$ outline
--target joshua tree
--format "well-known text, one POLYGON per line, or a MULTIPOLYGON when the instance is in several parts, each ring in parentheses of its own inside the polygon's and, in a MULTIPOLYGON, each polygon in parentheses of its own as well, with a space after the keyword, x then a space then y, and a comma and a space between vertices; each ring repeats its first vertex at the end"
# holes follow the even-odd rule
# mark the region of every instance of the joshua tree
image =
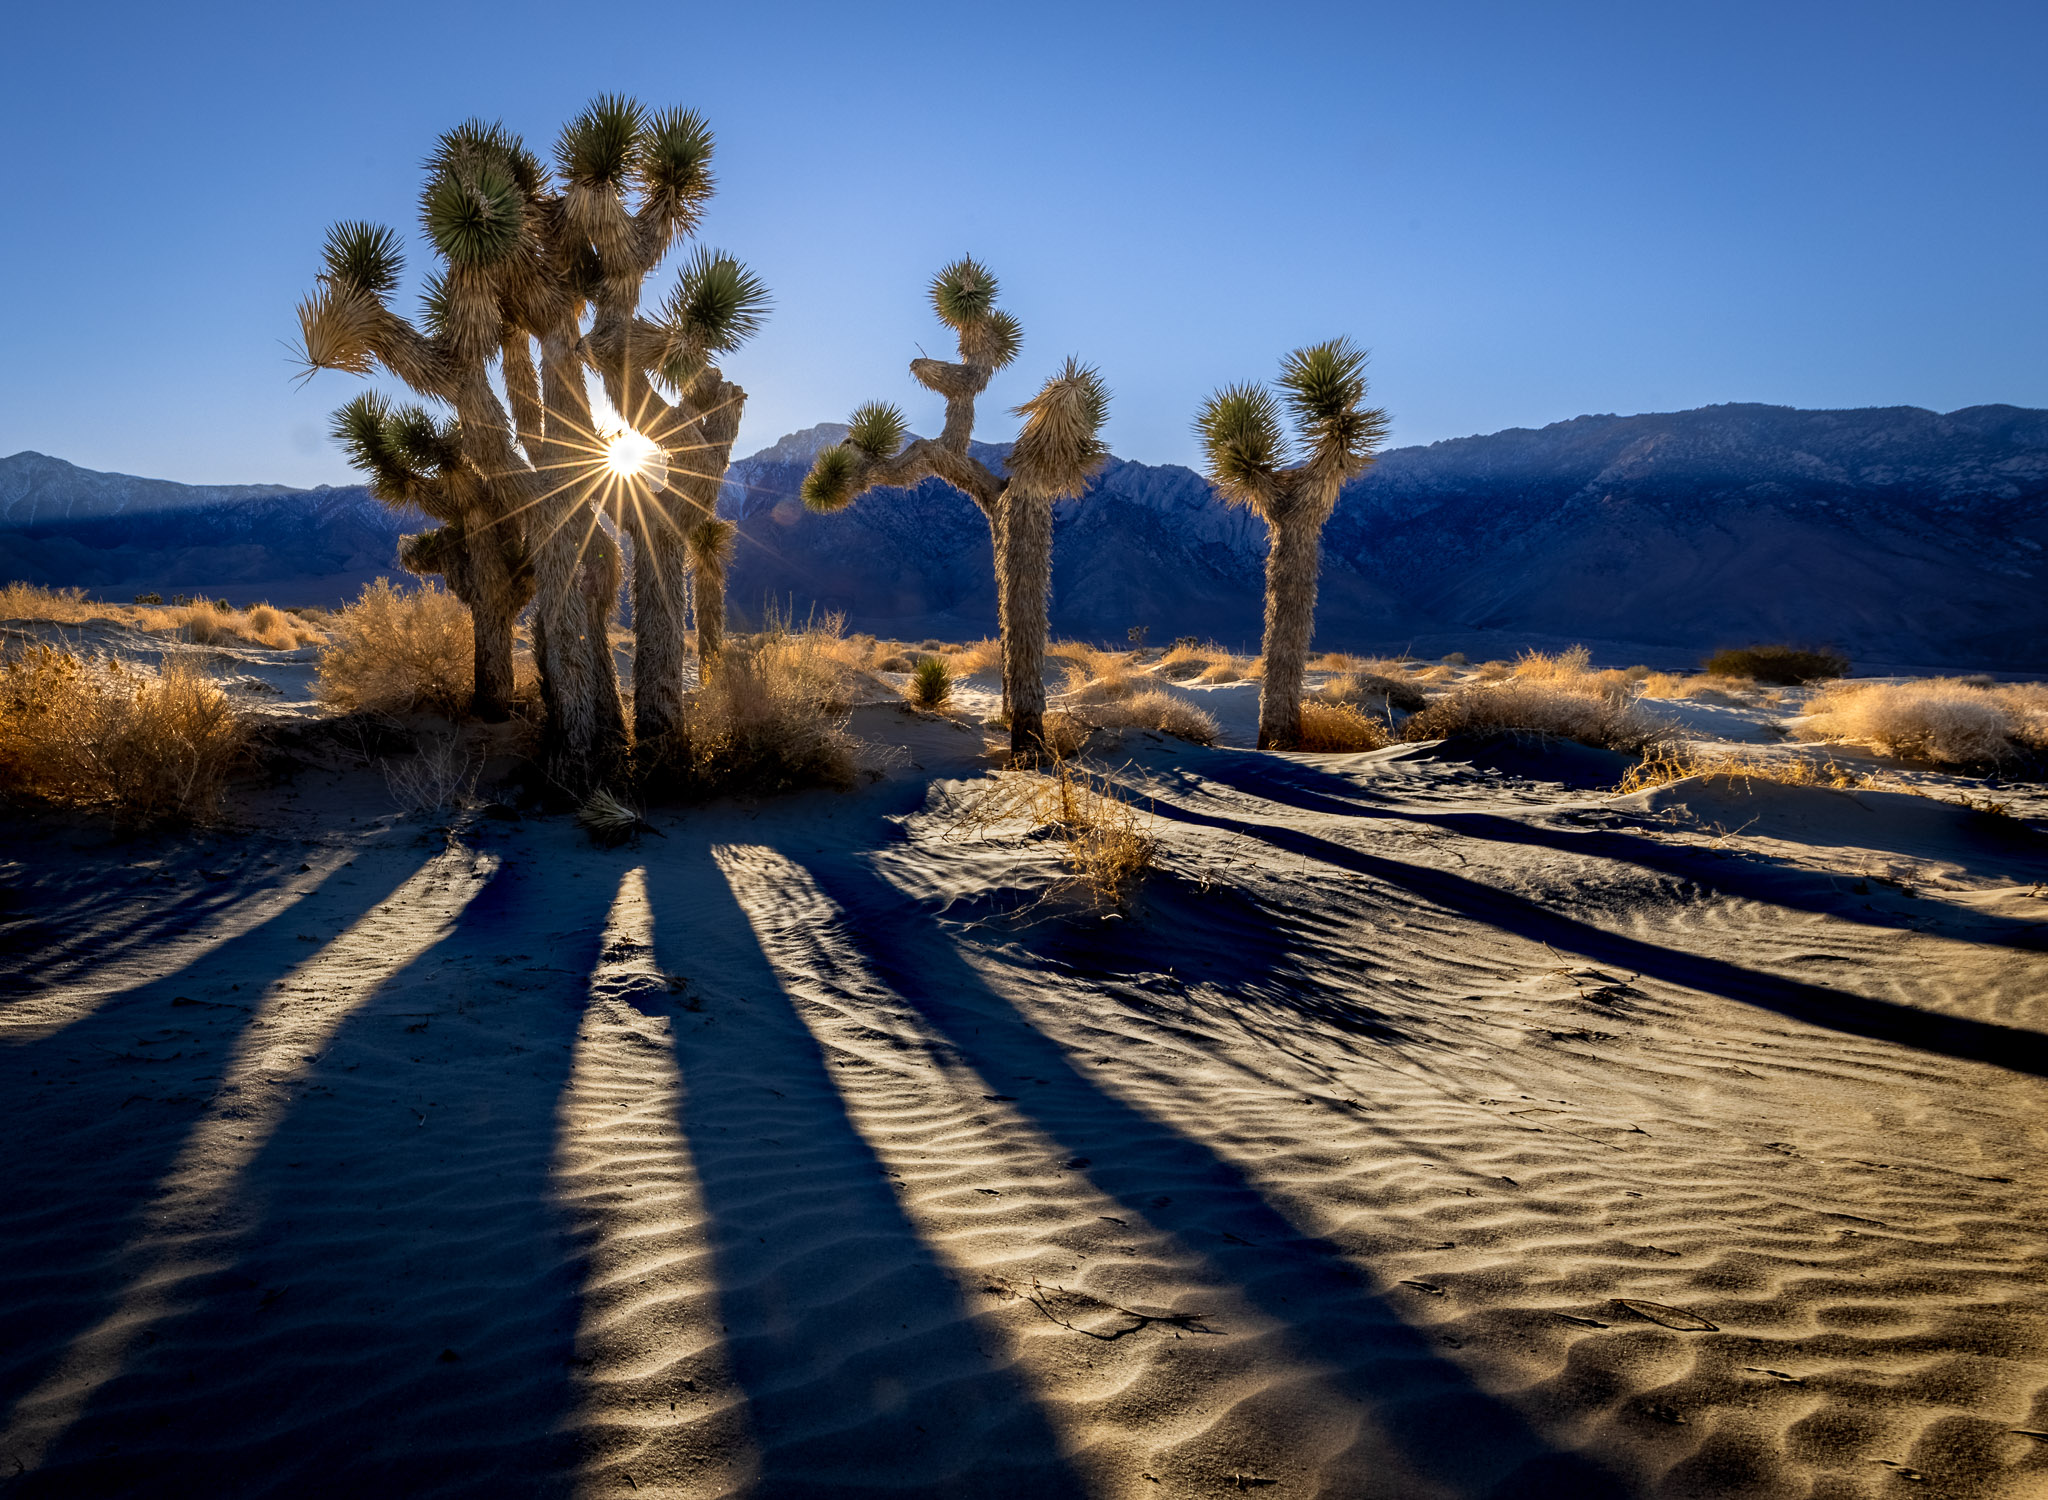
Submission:
MULTIPOLYGON (((688 481, 706 414, 737 402, 707 360, 752 330, 740 314, 758 315, 759 286, 723 257, 701 257, 724 289, 738 281, 755 302, 724 300, 679 292, 662 323, 644 323, 633 314, 642 280, 677 235, 690 232, 709 189, 710 132, 692 111, 650 115, 629 101, 601 98, 566 128, 557 146, 558 186, 526 146, 499 126, 472 121, 443 136, 429 162, 421 216, 443 264, 428 284, 424 318, 417 327, 385 305, 402 269, 396 235, 383 227, 343 223, 330 232, 320 283, 299 310, 306 365, 365 373, 380 364, 416 391, 455 409, 461 454, 477 478, 492 523, 514 517, 523 528, 537 586, 533 633, 547 707, 551 775, 575 794, 623 775, 626 728, 605 630, 619 589, 620 550, 600 523, 598 505, 611 498, 635 529, 655 504, 628 505, 618 483, 638 471, 633 443, 608 442, 597 432, 583 374, 594 363, 628 399, 650 370, 683 392, 655 446, 688 481), (721 327, 691 321, 707 304, 729 318, 721 327), (502 374, 505 402, 488 379, 494 363, 502 374)), ((649 702, 680 697, 680 625, 659 587, 635 611, 656 645, 635 687, 649 702)), ((665 530, 639 549, 649 570, 666 561, 665 530)), ((628 416, 653 408, 630 400, 619 409, 628 416)))
POLYGON ((395 409, 376 393, 364 392, 335 413, 331 429, 355 467, 369 476, 372 496, 393 506, 414 508, 442 523, 438 528, 401 538, 400 563, 415 574, 440 574, 471 613, 475 648, 473 712, 487 720, 504 719, 513 690, 512 646, 515 618, 533 596, 532 573, 518 516, 493 516, 486 485, 464 457, 459 426, 454 420, 438 422, 418 405, 395 409))
POLYGON ((1206 453, 1208 475, 1224 500, 1257 511, 1270 530, 1264 636, 1265 673, 1261 691, 1258 747, 1291 748, 1299 744, 1302 679, 1313 630, 1320 532, 1333 510, 1343 483, 1370 467, 1389 426, 1385 410, 1364 407, 1366 353, 1342 339, 1293 351, 1282 363, 1280 399, 1257 383, 1226 386, 1206 400, 1194 424, 1206 453), (1282 424, 1282 405, 1297 427, 1301 462, 1282 468, 1290 455, 1282 424))
POLYGON ((996 308, 997 283, 985 266, 964 257, 935 276, 928 290, 935 313, 956 333, 960 361, 911 360, 911 377, 946 400, 946 419, 940 437, 904 442, 908 420, 895 405, 871 401, 852 413, 848 438, 818 454, 802 490, 807 506, 822 513, 841 509, 874 487, 911 487, 934 476, 962 492, 981 509, 992 531, 1000 635, 1004 644, 1004 690, 1014 755, 1036 758, 1043 746, 1043 661, 1050 568, 1052 502, 1079 493, 1107 455, 1097 436, 1107 408, 1107 392, 1095 371, 1070 361, 1032 400, 1015 409, 1027 422, 1001 477, 974 458, 969 451, 976 400, 995 373, 1015 360, 1022 334, 1015 317, 996 308))
POLYGON ((733 521, 709 516, 696 523, 685 536, 694 584, 699 682, 708 684, 715 659, 722 648, 725 578, 737 527, 733 521))

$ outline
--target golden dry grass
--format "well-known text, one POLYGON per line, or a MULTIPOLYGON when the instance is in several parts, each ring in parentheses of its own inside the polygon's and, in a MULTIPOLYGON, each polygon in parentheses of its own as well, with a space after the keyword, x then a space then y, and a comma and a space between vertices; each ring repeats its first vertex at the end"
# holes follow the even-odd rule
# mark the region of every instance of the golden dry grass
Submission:
POLYGON ((474 687, 473 634, 469 611, 452 594, 437 586, 401 591, 382 578, 364 587, 358 599, 330 618, 329 643, 319 656, 315 690, 322 701, 345 712, 368 711, 391 713, 437 712, 454 718, 469 704, 474 687))
POLYGON ((1156 846, 1137 810, 1110 777, 1081 769, 1067 754, 1058 754, 1045 770, 1011 769, 994 773, 969 796, 950 830, 952 836, 986 836, 1000 825, 1022 821, 1030 830, 1051 829, 1061 838, 1070 887, 1084 891, 1098 908, 1126 909, 1140 879, 1155 864, 1156 846))
POLYGON ((109 809, 122 824, 133 826, 212 819, 217 813, 224 784, 247 746, 250 730, 217 685, 189 664, 172 661, 157 673, 112 659, 87 659, 54 646, 39 645, 0 661, 0 787, 8 795, 60 806, 109 809))
POLYGON ((1221 730, 1214 716, 1161 688, 1155 687, 1129 693, 1121 698, 1092 702, 1080 716, 1102 728, 1136 728, 1157 731, 1202 745, 1215 745, 1221 730))
POLYGON ((1736 702, 1736 695, 1751 692, 1755 686, 1754 682, 1745 678, 1703 674, 1689 675, 1647 671, 1637 680, 1642 697, 1728 703, 1736 702))
POLYGON ((1164 653, 1156 669, 1156 675, 1172 681, 1185 681, 1201 677, 1213 668, 1233 662, 1233 655, 1226 649, 1213 643, 1201 645, 1177 642, 1164 653))
POLYGON ((1406 679, 1360 670, 1333 677, 1318 690, 1316 697, 1327 703, 1344 705, 1376 717, 1384 717, 1389 708, 1413 713, 1427 706, 1428 699, 1419 686, 1406 679))
POLYGON ((1439 697, 1402 725, 1402 738, 1409 741, 1500 732, 1517 732, 1554 736, 1597 747, 1637 752, 1668 742, 1673 728, 1626 699, 1618 700, 1588 672, 1568 674, 1540 669, 1490 682, 1473 683, 1439 697))
POLYGON ((1618 795, 1647 790, 1691 777, 1747 782, 1760 781, 1789 785, 1850 789, 1882 785, 1877 777, 1839 765, 1833 760, 1802 755, 1767 757, 1737 750, 1706 751, 1683 744, 1647 749, 1640 764, 1630 769, 1617 788, 1618 795))
POLYGON ((1954 679, 1926 679, 1896 683, 1836 681, 1821 689, 1808 706, 1807 715, 1793 724, 1794 737, 1807 741, 1858 743, 1888 755, 1946 765, 1989 765, 2013 759, 2025 751, 2048 751, 2048 687, 2035 683, 1985 687, 1954 679))
POLYGON ((954 665, 955 672, 961 675, 975 675, 986 672, 1000 672, 1002 657, 1000 641, 994 638, 984 638, 961 647, 954 665))
POLYGON ((847 728, 847 716, 862 670, 850 664, 835 622, 798 631, 771 630, 740 641, 731 639, 717 659, 710 681, 690 695, 684 728, 671 746, 641 746, 643 762, 657 769, 648 781, 648 791, 697 798, 731 794, 769 795, 808 786, 851 786, 854 777, 857 743, 847 728))
POLYGON ((1349 704, 1324 702, 1311 698, 1302 702, 1300 750, 1329 753, 1350 753, 1378 749, 1392 743, 1392 736, 1384 725, 1349 704))
POLYGON ((85 624, 97 621, 117 623, 151 632, 176 632, 194 644, 250 644, 283 651, 320 640, 323 633, 307 619, 262 603, 245 610, 221 609, 212 600, 172 606, 110 603, 88 599, 83 589, 51 589, 15 582, 0 585, 0 617, 63 624, 85 624))

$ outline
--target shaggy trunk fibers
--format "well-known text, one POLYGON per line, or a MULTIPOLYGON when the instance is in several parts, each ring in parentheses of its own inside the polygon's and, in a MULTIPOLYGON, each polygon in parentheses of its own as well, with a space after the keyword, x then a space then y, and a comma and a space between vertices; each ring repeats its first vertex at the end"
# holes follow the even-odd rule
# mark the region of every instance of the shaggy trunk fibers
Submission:
POLYGON ((1004 702, 1010 721, 1012 759, 1035 762, 1044 755, 1044 718, 1046 702, 1044 675, 1053 538, 1053 509, 1051 496, 1013 482, 1004 496, 998 547, 1000 609, 1002 620, 1004 702))
MULTIPOLYGON (((1004 662, 1002 672, 1002 714, 1005 721, 1015 725, 1011 675, 1009 667, 1011 630, 1010 609, 1010 552, 1008 544, 1007 495, 998 495, 994 501, 984 508, 991 532, 997 613, 998 639, 1002 646, 1004 662)), ((1042 731, 1043 696, 1041 683, 1040 700, 1040 721, 1033 733, 1042 731)), ((1013 753, 1019 744, 1013 727, 1013 753)), ((1043 641, 1039 650, 1042 658, 1043 641)))
POLYGON ((635 740, 643 752, 662 743, 683 725, 688 576, 686 549, 669 516, 650 505, 629 526, 634 542, 632 590, 635 649, 633 672, 635 740))
POLYGON ((1284 518, 1269 518, 1270 546, 1266 572, 1266 607, 1264 637, 1265 672, 1261 690, 1258 738, 1259 749, 1293 749, 1299 744, 1303 674, 1312 639, 1319 564, 1320 520, 1314 515, 1290 515, 1284 518))
POLYGON ((488 723, 506 719, 515 689, 513 650, 516 617, 530 598, 531 590, 518 567, 505 530, 509 523, 495 523, 481 513, 474 512, 462 523, 467 555, 464 571, 467 591, 464 601, 471 611, 474 643, 474 677, 473 712, 488 723))

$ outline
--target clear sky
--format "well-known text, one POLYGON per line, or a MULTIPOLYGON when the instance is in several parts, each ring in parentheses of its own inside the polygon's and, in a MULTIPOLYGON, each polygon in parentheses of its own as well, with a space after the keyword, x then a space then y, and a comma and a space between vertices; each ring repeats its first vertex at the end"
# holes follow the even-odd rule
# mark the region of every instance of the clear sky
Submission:
POLYGON ((349 483, 324 420, 361 382, 333 372, 295 388, 285 347, 331 220, 377 218, 408 239, 407 308, 428 261, 415 221, 418 166, 437 132, 473 114, 502 119, 545 155, 560 124, 599 91, 701 108, 718 129, 720 186, 702 237, 756 267, 777 297, 768 329, 726 367, 751 392, 739 454, 879 396, 934 430, 938 407, 907 379, 908 358, 948 347, 921 290, 939 264, 970 251, 992 265, 1025 329, 1024 353, 986 400, 980 437, 1011 436, 1008 412, 1071 351, 1101 366, 1116 395, 1108 437, 1126 458, 1189 462, 1191 412, 1215 384, 1269 374, 1290 346, 1344 333, 1370 346, 1375 391, 1403 444, 1570 418, 1751 400, 1802 406, 2048 404, 2048 4, 1946 4, 1170 4, 560 5, 94 5, 11 6, 0 117, 12 175, 0 219, 0 455, 29 447, 93 467, 201 482, 349 483))

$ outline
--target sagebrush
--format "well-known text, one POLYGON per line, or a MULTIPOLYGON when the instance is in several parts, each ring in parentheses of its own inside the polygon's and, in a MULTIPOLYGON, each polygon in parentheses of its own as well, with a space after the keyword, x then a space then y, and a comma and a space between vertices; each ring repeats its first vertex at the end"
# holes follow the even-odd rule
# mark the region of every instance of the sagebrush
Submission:
POLYGON ((448 590, 432 585, 402 592, 381 578, 365 586, 357 600, 329 618, 329 643, 319 654, 316 690, 321 700, 345 712, 438 713, 454 718, 467 708, 473 693, 474 640, 469 610, 448 590))

